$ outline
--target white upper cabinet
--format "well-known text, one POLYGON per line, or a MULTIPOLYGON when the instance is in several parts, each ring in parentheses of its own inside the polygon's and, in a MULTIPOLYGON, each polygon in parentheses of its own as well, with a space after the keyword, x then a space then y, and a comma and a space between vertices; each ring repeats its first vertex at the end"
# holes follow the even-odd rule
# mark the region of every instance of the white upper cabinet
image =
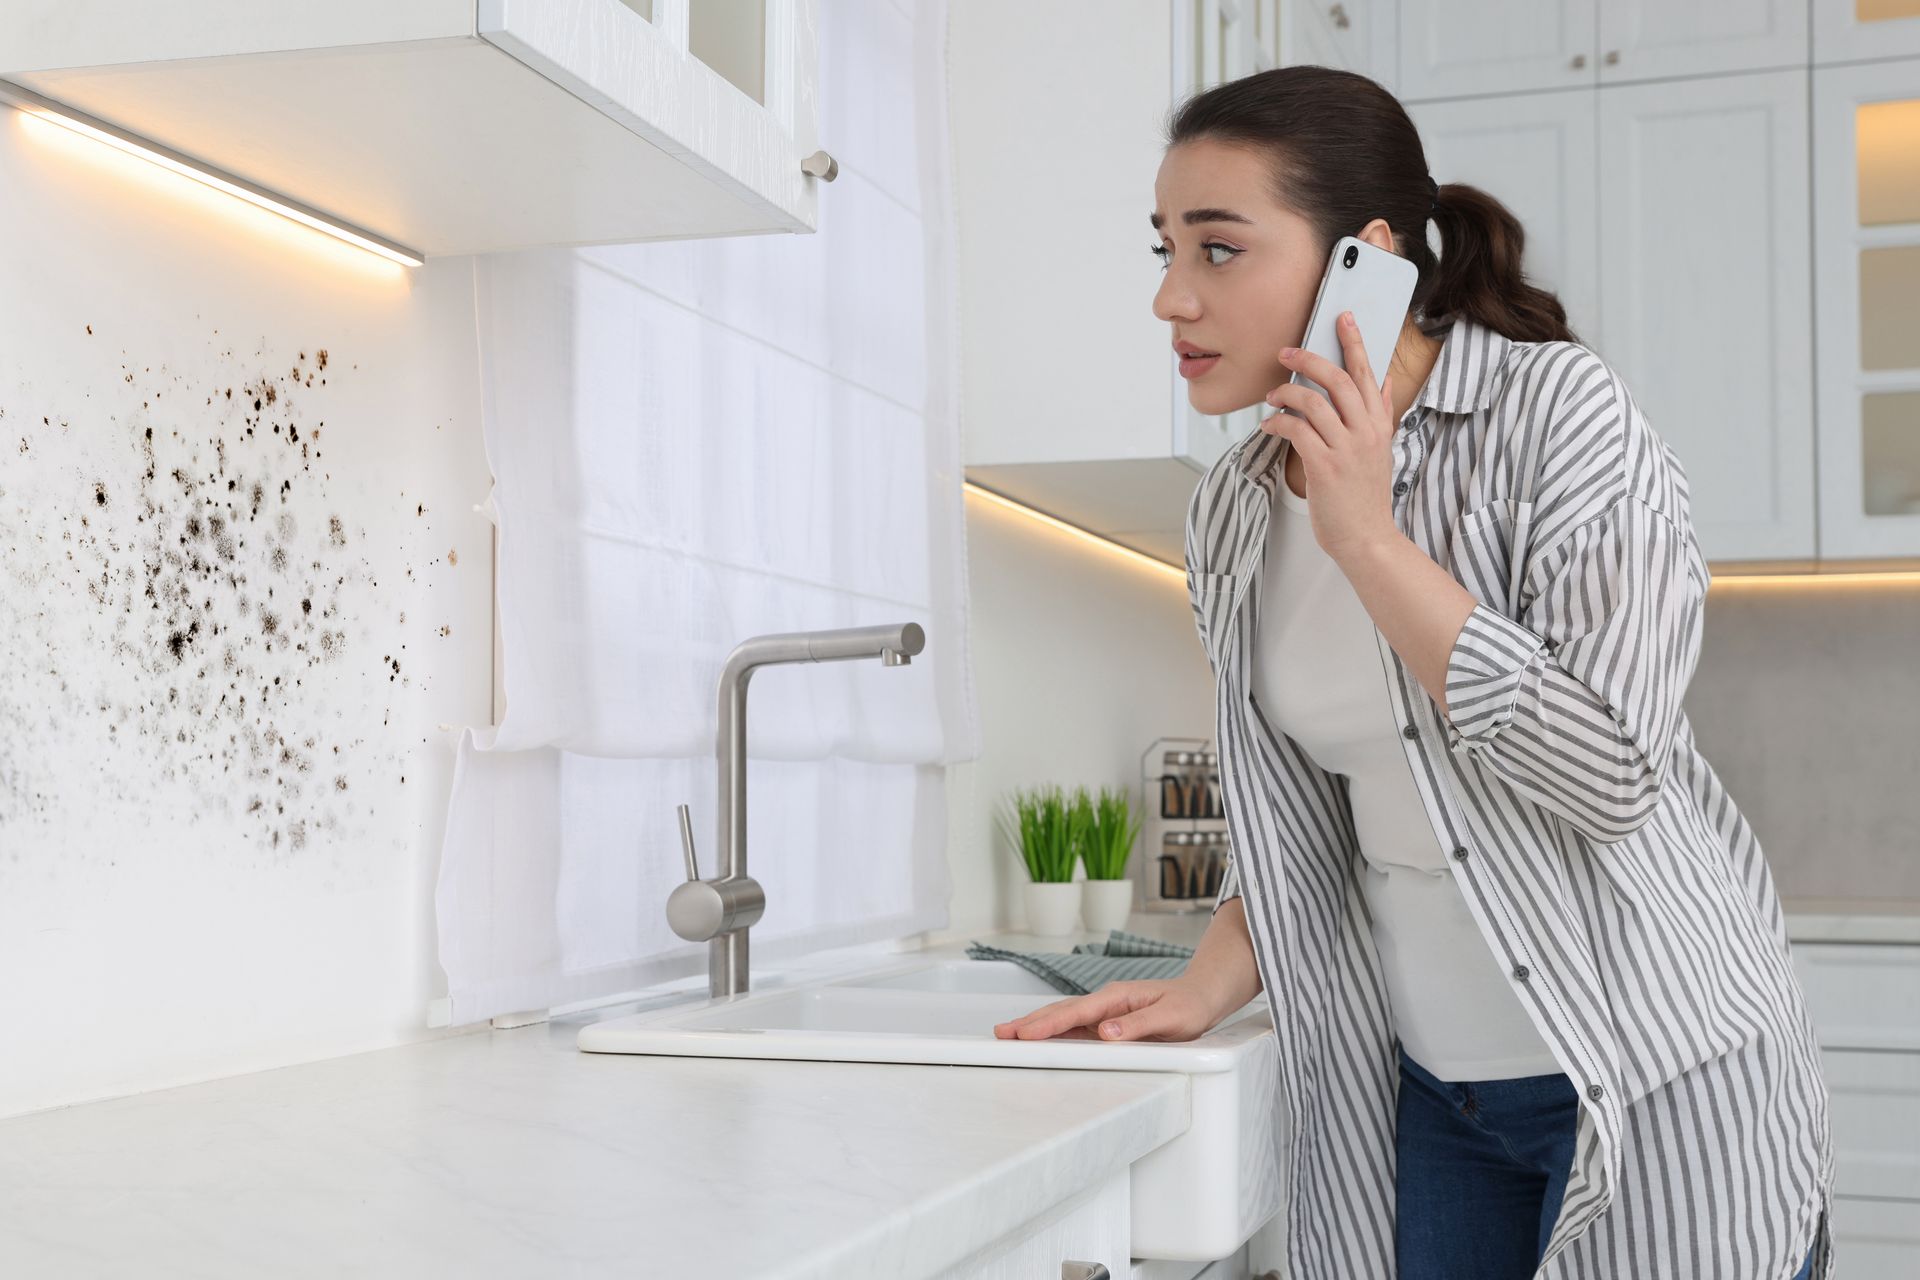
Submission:
POLYGON ((1477 185, 1505 203, 1524 227, 1524 271, 1561 299, 1575 335, 1617 367, 1649 420, 1678 456, 1690 482, 1695 528, 1709 562, 1767 562, 1766 568, 1806 568, 1815 555, 1809 236, 1805 189, 1807 169, 1806 70, 1423 102, 1409 106, 1437 180, 1477 185))
POLYGON ((1192 90, 1275 64, 1277 48, 1272 5, 1246 0, 1139 0, 1121 7, 1108 0, 960 0, 949 7, 948 61, 958 253, 962 423, 966 474, 975 483, 1177 566, 1184 563, 1184 514, 1200 474, 1231 444, 1258 426, 1260 405, 1219 417, 1193 412, 1171 346, 1171 327, 1152 313, 1161 267, 1148 251, 1160 239, 1149 223, 1168 109, 1192 90))
POLYGON ((1282 65, 1315 64, 1335 67, 1367 75, 1392 91, 1397 75, 1394 52, 1399 10, 1393 0, 1288 0, 1279 7, 1279 58, 1282 65))
POLYGON ((1920 55, 1920 0, 1811 0, 1813 60, 1816 64, 1920 55))
POLYGON ((1399 0, 1399 95, 1409 100, 1519 92, 1805 65, 1808 48, 1807 0, 1523 0, 1399 0))
POLYGON ((1595 0, 1481 0, 1472 4, 1453 0, 1399 0, 1399 97, 1409 100, 1592 86, 1598 81, 1595 60, 1595 0))
POLYGON ((1605 0, 1597 5, 1597 64, 1601 84, 1806 65, 1808 50, 1808 0, 1605 0))
POLYGON ((1806 105, 1808 70, 1800 69, 1610 87, 1599 92, 1599 198, 1600 322, 1589 341, 1619 372, 1654 429, 1674 451, 1689 479, 1693 525, 1708 561, 1772 560, 1771 569, 1807 569, 1816 554, 1810 236, 1806 183, 1809 162, 1806 105))
POLYGON ((7 0, 0 8, 0 79, 428 255, 482 252, 538 246, 814 230, 817 181, 832 174, 828 158, 816 155, 815 0, 343 0, 303 4, 232 0, 161 6, 144 0, 7 0))
POLYGON ((1815 68, 1812 73, 1814 179, 1812 187, 1818 335, 1820 546, 1824 558, 1920 558, 1920 57, 1815 68))
MULTIPOLYGON (((1569 325, 1584 339, 1591 340, 1598 326, 1600 289, 1595 94, 1544 92, 1532 94, 1416 103, 1407 108, 1422 139, 1430 172, 1440 183, 1465 182, 1493 194, 1515 214, 1524 231, 1523 267, 1532 281, 1555 293, 1566 307, 1569 325)), ((1428 239, 1438 247, 1438 234, 1429 224, 1428 239)))

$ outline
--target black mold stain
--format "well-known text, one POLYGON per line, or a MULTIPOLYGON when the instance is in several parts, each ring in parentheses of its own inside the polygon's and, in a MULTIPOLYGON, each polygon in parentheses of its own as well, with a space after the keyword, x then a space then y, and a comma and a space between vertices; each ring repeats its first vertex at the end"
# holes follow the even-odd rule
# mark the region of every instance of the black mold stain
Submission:
MULTIPOLYGON (((412 685, 391 653, 374 666, 361 644, 373 620, 394 617, 370 563, 354 552, 338 501, 366 501, 357 488, 334 495, 330 473, 320 470, 314 380, 303 352, 286 374, 235 380, 213 363, 204 387, 161 366, 165 387, 152 387, 154 367, 126 363, 118 414, 99 406, 83 464, 70 461, 64 482, 47 454, 19 437, 20 475, 33 474, 32 498, 23 505, 10 473, 0 485, 0 629, 13 653, 0 675, 0 834, 22 819, 50 819, 88 797, 137 805, 189 795, 198 811, 225 810, 256 825, 262 849, 297 851, 360 811, 350 777, 404 777, 405 749, 384 738, 394 707, 368 695, 371 689, 412 685), (128 747, 130 766, 102 751, 97 775, 83 783, 60 764, 93 737, 128 747)), ((0 868, 20 860, 21 841, 0 840, 0 868)))

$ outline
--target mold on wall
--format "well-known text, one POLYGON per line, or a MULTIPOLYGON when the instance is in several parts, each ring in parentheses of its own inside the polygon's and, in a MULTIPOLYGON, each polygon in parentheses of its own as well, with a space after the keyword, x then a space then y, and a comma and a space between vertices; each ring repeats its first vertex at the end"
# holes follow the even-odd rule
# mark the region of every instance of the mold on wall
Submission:
MULTIPOLYGON (((450 623, 425 618, 406 626, 405 595, 383 578, 382 562, 410 578, 433 533, 426 503, 395 495, 421 527, 418 543, 399 558, 367 555, 365 509, 347 501, 328 464, 329 389, 358 368, 319 344, 284 352, 262 342, 239 352, 210 332, 207 357, 182 369, 144 363, 136 347, 121 350, 115 378, 73 402, 50 392, 0 397, 0 428, 9 444, 0 482, 0 619, 9 657, 0 671, 0 831, 12 832, 0 855, 16 876, 29 850, 53 846, 22 837, 23 826, 57 822, 77 804, 137 806, 157 794, 185 795, 199 813, 233 816, 252 836, 242 846, 257 860, 300 857, 320 833, 361 831, 374 777, 403 785, 408 756, 388 710, 376 716, 365 704, 367 683, 405 688, 432 675, 414 662, 413 646, 453 634, 450 623), (390 618, 407 638, 375 641, 372 620, 390 618)), ((87 323, 85 337, 95 343, 109 326, 87 323)))

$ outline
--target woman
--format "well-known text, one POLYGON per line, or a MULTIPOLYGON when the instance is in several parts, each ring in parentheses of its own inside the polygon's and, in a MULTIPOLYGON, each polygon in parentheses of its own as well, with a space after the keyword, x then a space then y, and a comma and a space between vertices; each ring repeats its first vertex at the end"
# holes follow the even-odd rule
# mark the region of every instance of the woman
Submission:
POLYGON ((1610 367, 1569 330, 1561 303, 1522 276, 1522 230, 1502 204, 1470 185, 1433 185, 1415 128, 1398 102, 1370 79, 1320 66, 1291 66, 1226 83, 1186 101, 1171 119, 1152 219, 1166 272, 1154 302, 1183 356, 1193 407, 1217 415, 1263 400, 1279 409, 1207 470, 1188 509, 1189 598, 1217 686, 1216 729, 1232 854, 1212 922, 1181 979, 1112 983, 996 1028, 1003 1038, 1192 1039, 1265 990, 1280 1050, 1292 1280, 1548 1277, 1827 1278, 1832 1162, 1826 1094, 1775 891, 1758 842, 1696 746, 1680 700, 1697 658, 1708 573, 1691 530, 1686 476, 1610 367), (1295 350, 1334 240, 1351 233, 1415 262, 1419 284, 1384 375, 1373 371, 1349 322, 1341 326, 1347 369, 1295 350), (1328 389, 1328 396, 1286 382, 1296 369, 1328 389))

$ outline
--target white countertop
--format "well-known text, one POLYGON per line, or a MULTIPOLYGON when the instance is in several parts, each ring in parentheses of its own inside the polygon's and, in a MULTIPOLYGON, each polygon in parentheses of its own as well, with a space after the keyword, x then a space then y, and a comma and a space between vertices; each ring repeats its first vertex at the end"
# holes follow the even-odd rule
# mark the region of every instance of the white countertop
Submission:
MULTIPOLYGON (((580 1052, 574 1040, 582 1023, 705 995, 704 976, 696 988, 508 1030, 491 1030, 0 1120, 0 1276, 429 1276, 896 1277, 933 1271, 1004 1235, 1181 1134, 1189 1123, 1188 1079, 1180 1074, 609 1055, 580 1052)), ((963 954, 969 937, 1026 949, 1066 950, 1082 939, 983 931, 909 950, 963 954)), ((781 974, 825 966, 868 967, 896 954, 849 951, 768 967, 768 986, 781 974)), ((1205 926, 1205 917, 1134 917, 1134 931, 1191 942, 1205 926)))
MULTIPOLYGON (((583 1054, 574 1042, 581 1024, 705 995, 705 977, 639 1001, 580 1012, 512 1030, 492 1030, 0 1120, 0 1275, 328 1276, 374 1272, 420 1276, 620 1275, 878 1278, 934 1270, 1001 1236, 1179 1135, 1189 1124, 1188 1079, 1177 1074, 583 1054)), ((868 967, 906 950, 962 955, 970 938, 1022 949, 1063 951, 1096 935, 1047 938, 1011 931, 961 931, 918 939, 927 945, 826 953, 755 973, 759 986, 822 968, 868 967)), ((1788 903, 1794 940, 1920 942, 1920 910, 1848 911, 1846 903, 1788 903)), ((1188 944, 1198 941, 1209 915, 1134 915, 1129 930, 1188 944)))

